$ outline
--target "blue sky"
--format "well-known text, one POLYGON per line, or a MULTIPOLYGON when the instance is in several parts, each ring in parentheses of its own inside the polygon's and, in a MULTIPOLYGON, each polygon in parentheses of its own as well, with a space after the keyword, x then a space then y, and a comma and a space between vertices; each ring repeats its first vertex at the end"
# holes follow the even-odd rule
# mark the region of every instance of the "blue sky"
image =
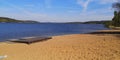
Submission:
POLYGON ((73 22, 86 21, 103 20, 108 20, 112 19, 113 15, 113 11, 112 6, 111 8, 112 3, 119 1, 117 0, 0 0, 0 16, 3 17, 8 17, 17 19, 26 20, 33 20, 43 22, 73 22))

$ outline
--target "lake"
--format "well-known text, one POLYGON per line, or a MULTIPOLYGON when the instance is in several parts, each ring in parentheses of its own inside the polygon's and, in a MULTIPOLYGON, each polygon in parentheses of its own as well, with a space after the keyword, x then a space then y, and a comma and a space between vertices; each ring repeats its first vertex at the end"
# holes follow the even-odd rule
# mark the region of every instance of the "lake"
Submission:
POLYGON ((92 32, 98 30, 102 30, 109 29, 103 26, 105 25, 99 24, 72 24, 58 23, 41 23, 31 24, 17 23, 0 23, 0 41, 4 41, 10 39, 18 39, 24 37, 29 37, 44 36, 53 36, 60 35, 75 34, 79 34, 92 32))

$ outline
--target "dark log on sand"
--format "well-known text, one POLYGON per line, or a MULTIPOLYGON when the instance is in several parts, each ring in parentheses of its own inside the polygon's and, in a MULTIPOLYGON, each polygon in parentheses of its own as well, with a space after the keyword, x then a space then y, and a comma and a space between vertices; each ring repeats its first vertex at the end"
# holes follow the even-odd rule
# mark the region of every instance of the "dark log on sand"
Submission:
POLYGON ((18 39, 14 40, 9 40, 10 42, 23 43, 29 44, 42 41, 45 41, 52 38, 53 37, 36 37, 34 38, 23 38, 16 40, 18 39))

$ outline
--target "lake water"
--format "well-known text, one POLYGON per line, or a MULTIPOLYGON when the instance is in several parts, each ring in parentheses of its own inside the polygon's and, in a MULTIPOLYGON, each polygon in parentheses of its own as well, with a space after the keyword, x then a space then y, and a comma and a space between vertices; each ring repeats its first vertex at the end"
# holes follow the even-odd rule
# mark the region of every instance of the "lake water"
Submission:
POLYGON ((0 41, 4 41, 10 39, 14 39, 19 38, 17 39, 24 37, 29 37, 44 36, 53 36, 58 35, 73 34, 79 34, 92 32, 98 30, 100 30, 109 29, 103 26, 105 25, 99 24, 68 24, 60 23, 62 24, 58 23, 41 23, 37 24, 39 23, 34 24, 30 24, 16 23, 0 23, 0 41))

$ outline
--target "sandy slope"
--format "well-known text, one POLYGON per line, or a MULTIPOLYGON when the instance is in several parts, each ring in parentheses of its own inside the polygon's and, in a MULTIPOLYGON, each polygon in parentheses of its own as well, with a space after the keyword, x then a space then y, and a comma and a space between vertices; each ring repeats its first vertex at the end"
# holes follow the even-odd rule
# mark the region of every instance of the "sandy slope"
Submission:
POLYGON ((9 42, 0 43, 0 56, 3 55, 7 55, 7 58, 4 58, 4 60, 120 60, 120 38, 117 37, 113 35, 98 35, 82 34, 75 34, 77 35, 72 35, 58 36, 52 37, 54 38, 47 41, 42 42, 34 43, 30 45, 18 43, 7 43, 9 42))

